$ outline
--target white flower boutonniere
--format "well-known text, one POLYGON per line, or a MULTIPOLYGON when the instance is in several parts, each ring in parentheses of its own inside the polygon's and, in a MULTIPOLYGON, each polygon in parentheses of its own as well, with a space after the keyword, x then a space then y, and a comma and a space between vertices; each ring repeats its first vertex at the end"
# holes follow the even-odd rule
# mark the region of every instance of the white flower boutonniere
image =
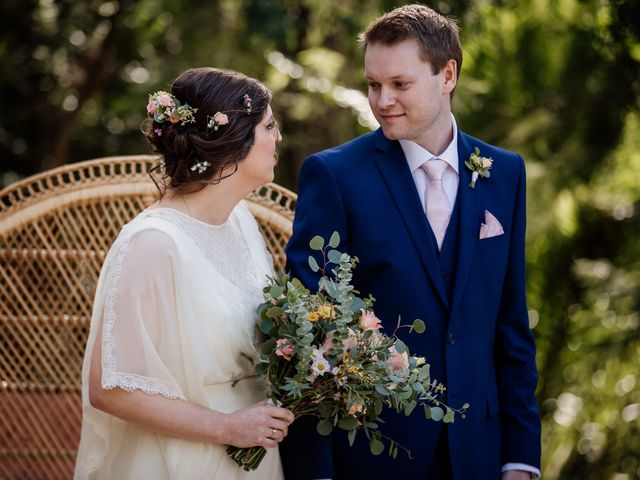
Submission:
POLYGON ((480 151, 478 147, 475 147, 469 158, 465 163, 465 165, 472 173, 472 177, 469 186, 471 188, 475 188, 475 184, 478 178, 490 178, 490 170, 494 161, 490 158, 480 156, 480 151))

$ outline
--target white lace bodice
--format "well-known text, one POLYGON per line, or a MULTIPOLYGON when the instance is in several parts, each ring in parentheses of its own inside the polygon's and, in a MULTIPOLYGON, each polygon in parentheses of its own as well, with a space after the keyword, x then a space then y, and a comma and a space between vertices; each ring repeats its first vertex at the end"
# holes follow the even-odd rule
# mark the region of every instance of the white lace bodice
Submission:
POLYGON ((220 225, 210 225, 172 208, 151 208, 145 211, 140 218, 149 217, 160 218, 170 222, 177 226, 191 238, 219 275, 243 292, 243 309, 245 314, 240 317, 245 320, 243 328, 253 341, 255 322, 255 308, 263 299, 262 291, 266 283, 264 258, 268 259, 270 272, 272 268, 272 261, 263 241, 250 245, 255 236, 255 232, 247 231, 252 227, 253 219, 248 222, 246 216, 251 215, 246 205, 240 204, 232 212, 226 222, 220 225))

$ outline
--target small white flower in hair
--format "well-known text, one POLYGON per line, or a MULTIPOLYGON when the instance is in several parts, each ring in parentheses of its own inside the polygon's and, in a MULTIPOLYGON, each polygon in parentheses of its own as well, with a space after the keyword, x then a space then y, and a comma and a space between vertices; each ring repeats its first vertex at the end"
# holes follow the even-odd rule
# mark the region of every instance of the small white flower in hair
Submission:
POLYGON ((191 171, 197 171, 198 174, 201 174, 206 171, 209 166, 211 166, 211 164, 207 161, 200 161, 200 160, 196 162, 191 166, 191 171))

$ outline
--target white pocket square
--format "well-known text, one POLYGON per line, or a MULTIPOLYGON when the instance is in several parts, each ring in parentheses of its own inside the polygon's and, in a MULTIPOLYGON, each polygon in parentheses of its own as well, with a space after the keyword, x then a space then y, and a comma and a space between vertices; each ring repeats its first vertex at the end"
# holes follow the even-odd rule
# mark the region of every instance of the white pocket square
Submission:
POLYGON ((485 219, 484 223, 482 223, 480 228, 479 239, 486 239, 505 234, 502 226, 496 217, 487 210, 485 210, 485 219))

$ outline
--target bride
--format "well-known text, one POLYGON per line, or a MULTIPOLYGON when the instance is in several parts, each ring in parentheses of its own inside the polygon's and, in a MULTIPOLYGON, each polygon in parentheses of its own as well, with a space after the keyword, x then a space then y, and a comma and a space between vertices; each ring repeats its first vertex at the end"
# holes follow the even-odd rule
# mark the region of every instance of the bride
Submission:
POLYGON ((277 447, 294 418, 290 411, 266 404, 265 393, 252 368, 259 356, 254 347, 255 309, 262 297, 262 289, 272 269, 263 238, 242 197, 273 178, 277 146, 282 139, 269 104, 272 95, 260 82, 233 71, 204 68, 187 70, 172 83, 171 92, 157 92, 149 97, 147 111, 152 120, 145 134, 154 150, 161 155, 162 195, 160 201, 141 213, 122 229, 105 260, 98 285, 82 374, 83 422, 75 473, 76 479, 279 479, 283 476, 277 447), (226 455, 226 446, 265 446, 269 451, 256 472, 245 472, 226 455))

